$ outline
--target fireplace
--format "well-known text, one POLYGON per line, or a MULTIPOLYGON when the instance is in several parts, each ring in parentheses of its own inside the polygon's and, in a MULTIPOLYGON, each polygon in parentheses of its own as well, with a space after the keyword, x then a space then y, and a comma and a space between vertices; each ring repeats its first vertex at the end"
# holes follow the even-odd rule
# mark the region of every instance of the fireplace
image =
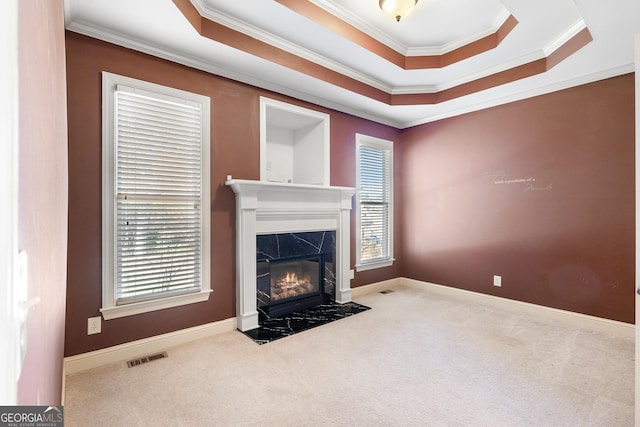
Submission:
POLYGON ((236 193, 236 312, 238 329, 244 332, 259 327, 259 313, 257 305, 257 261, 300 255, 324 253, 324 296, 329 295, 332 301, 343 303, 351 301, 350 281, 354 275, 350 267, 350 214, 355 188, 296 184, 288 184, 234 179, 228 175, 226 183, 236 193), (288 235, 297 242, 291 249, 298 245, 311 247, 310 252, 283 253, 277 236, 288 235), (321 244, 308 238, 307 233, 319 233, 326 236, 321 244), (324 248, 328 240, 333 248, 328 252, 324 248), (266 248, 261 244, 265 240, 269 241, 266 248), (322 230, 329 230, 330 236, 322 230))
POLYGON ((264 316, 275 317, 320 304, 324 301, 324 254, 315 254, 275 259, 258 262, 257 269, 257 289, 258 309, 264 316))
POLYGON ((335 263, 336 245, 336 230, 269 234, 256 236, 256 290, 257 308, 261 318, 280 316, 326 302, 335 301, 336 269, 335 263))

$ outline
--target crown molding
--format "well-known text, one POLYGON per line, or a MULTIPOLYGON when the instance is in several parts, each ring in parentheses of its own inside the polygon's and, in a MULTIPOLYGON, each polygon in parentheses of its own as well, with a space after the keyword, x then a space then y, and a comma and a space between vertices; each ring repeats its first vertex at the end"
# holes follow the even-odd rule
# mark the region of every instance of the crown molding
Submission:
MULTIPOLYGON (((528 54, 480 71, 468 76, 451 81, 438 83, 426 87, 422 85, 407 87, 390 87, 379 81, 372 80, 363 73, 354 73, 351 69, 300 47, 299 54, 292 53, 291 45, 297 50, 297 46, 278 37, 273 37, 270 43, 258 37, 256 32, 263 32, 243 23, 239 26, 234 26, 229 20, 236 21, 213 9, 205 17, 190 1, 197 1, 201 8, 207 6, 200 0, 182 0, 187 4, 204 20, 213 23, 234 33, 241 34, 255 40, 255 46, 245 50, 259 56, 260 43, 266 44, 295 57, 311 62, 335 73, 333 77, 324 80, 340 87, 391 105, 414 105, 438 103, 488 89, 496 85, 500 85, 545 71, 541 70, 539 60, 546 59, 542 51, 528 54), (352 85, 340 80, 339 76, 346 77, 359 84, 352 85), (371 89, 379 92, 371 95, 371 89), (526 58, 534 58, 529 63, 526 58), (384 94, 390 95, 387 101, 384 94), (450 93, 442 93, 448 89, 450 93)), ((288 66, 293 70, 308 74, 312 77, 318 78, 317 72, 309 73, 301 67, 298 60, 289 58, 288 62, 277 62, 283 65, 288 66)), ((215 34, 202 35, 214 41, 218 40, 215 34)), ((288 7, 297 3, 283 2, 288 7)), ((220 40, 223 43, 228 43, 223 36, 220 40)), ((300 12, 306 17, 308 13, 300 12)), ((229 45, 235 47, 235 42, 229 45)), ((271 59, 266 56, 262 59, 271 59)), ((512 18, 510 14, 507 19, 512 18)))
POLYGON ((500 73, 514 68, 532 63, 538 60, 547 58, 542 50, 537 50, 527 54, 485 69, 476 73, 470 74, 462 78, 448 81, 438 86, 438 91, 441 91, 452 88, 500 73))
POLYGON ((505 71, 545 58, 543 50, 539 50, 500 64, 470 75, 466 75, 462 78, 448 81, 438 85, 419 85, 398 87, 392 88, 391 95, 423 94, 428 93, 436 93, 478 80, 505 71))
POLYGON ((75 0, 65 0, 64 3, 64 14, 65 24, 72 22, 76 14, 75 13, 75 0))
MULTIPOLYGON (((309 50, 280 37, 256 27, 222 12, 211 8, 202 0, 189 0, 202 17, 259 40, 297 56, 310 61, 384 92, 393 95, 418 94, 430 94, 458 86, 526 63, 543 57, 539 51, 530 54, 465 77, 436 85, 420 85, 397 87, 390 86, 379 80, 309 50)), ((145 41, 135 40, 128 36, 85 24, 74 20, 74 0, 68 0, 65 4, 65 12, 66 18, 69 23, 68 29, 79 33, 127 47, 207 71, 212 68, 212 73, 226 76, 228 72, 235 74, 234 80, 248 82, 242 75, 206 62, 168 51, 145 41)), ((581 19, 549 45, 554 47, 552 52, 586 26, 581 19)), ((344 11, 331 0, 308 0, 322 6, 326 4, 334 8, 344 11)), ((495 21, 498 29, 511 14, 505 9, 504 13, 495 21)), ((262 87, 263 84, 249 83, 262 87)), ((248 80, 262 80, 254 77, 248 80)))
POLYGON ((396 38, 370 24, 359 16, 341 6, 332 0, 307 0, 328 12, 360 31, 379 41, 381 43, 401 54, 406 56, 409 47, 405 44, 401 42, 396 38))
POLYGON ((449 110, 443 113, 431 115, 423 119, 410 121, 393 120, 385 116, 371 113, 301 91, 266 81, 255 76, 244 73, 240 73, 190 57, 176 54, 148 43, 126 36, 78 22, 73 22, 66 26, 68 30, 177 63, 226 78, 297 99, 330 109, 338 111, 399 129, 403 129, 485 109, 537 96, 634 72, 634 63, 627 64, 556 83, 529 90, 523 91, 458 108, 449 110))
POLYGON ((451 80, 439 85, 428 85, 397 87, 392 89, 391 95, 408 94, 412 94, 435 93, 465 84, 520 66, 542 59, 547 58, 557 50, 563 46, 587 27, 585 21, 580 19, 543 48, 539 50, 531 52, 526 55, 498 64, 494 66, 473 74, 467 75, 462 78, 451 80))
POLYGON ((492 26, 478 33, 438 46, 431 47, 427 46, 423 47, 408 47, 405 56, 440 56, 473 43, 486 37, 497 33, 505 22, 511 17, 511 14, 505 7, 502 12, 496 17, 492 26))
MULTIPOLYGON (((207 72, 216 75, 295 98, 321 106, 401 129, 503 104, 595 81, 633 72, 633 64, 628 64, 603 71, 535 89, 516 93, 504 97, 500 97, 443 113, 430 115, 425 113, 426 118, 419 120, 405 121, 392 118, 384 113, 372 113, 315 95, 265 80, 246 71, 238 72, 189 55, 180 54, 144 40, 134 38, 79 21, 75 20, 75 0, 66 0, 65 5, 65 18, 67 22, 67 29, 78 33, 207 72)), ((535 60, 546 56, 543 51, 538 51, 485 71, 472 77, 438 86, 423 86, 392 88, 387 91, 391 94, 431 93, 461 84, 465 82, 525 63, 529 60, 535 60)), ((553 53, 567 40, 586 27, 581 19, 544 49, 553 53)), ((391 108, 402 108, 400 105, 391 108)))
POLYGON ((382 91, 390 93, 393 88, 379 80, 337 62, 278 36, 219 11, 211 8, 205 4, 203 0, 190 0, 203 18, 210 20, 231 29, 266 43, 270 45, 334 71, 382 91))
POLYGON ((442 45, 424 46, 410 46, 402 42, 379 28, 372 25, 363 19, 358 15, 348 10, 334 0, 307 0, 332 14, 355 28, 372 37, 388 47, 405 56, 438 56, 446 54, 459 48, 479 40, 489 35, 496 33, 512 14, 503 6, 503 10, 495 19, 492 26, 478 33, 470 35, 461 39, 455 40, 442 45))
POLYGON ((583 19, 580 19, 566 30, 564 33, 562 33, 543 48, 543 52, 546 57, 550 56, 554 52, 565 44, 587 27, 587 26, 583 19))
POLYGON ((449 110, 444 113, 432 115, 427 118, 403 123, 401 129, 412 127, 445 119, 518 101, 591 83, 631 73, 635 71, 635 65, 630 63, 593 73, 538 87, 533 89, 516 92, 506 96, 496 97, 489 100, 465 106, 465 107, 449 110))
POLYGON ((330 109, 342 112, 396 128, 400 128, 405 124, 401 121, 392 120, 385 116, 370 113, 350 107, 342 103, 336 102, 262 79, 254 75, 239 72, 222 67, 185 55, 178 54, 147 42, 80 22, 75 21, 68 24, 66 29, 70 31, 120 46, 206 72, 222 77, 304 101, 330 109))

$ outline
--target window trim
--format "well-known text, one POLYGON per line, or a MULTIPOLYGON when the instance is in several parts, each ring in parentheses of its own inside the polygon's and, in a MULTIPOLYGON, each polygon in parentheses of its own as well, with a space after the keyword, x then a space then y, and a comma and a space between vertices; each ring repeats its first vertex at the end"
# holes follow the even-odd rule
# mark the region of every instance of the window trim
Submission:
POLYGON ((356 263, 355 267, 358 272, 363 271, 391 266, 395 261, 394 254, 394 222, 393 207, 394 199, 393 166, 393 142, 388 140, 357 133, 356 136, 356 165, 355 169, 356 173, 356 185, 357 189, 356 194, 355 225, 356 263), (386 151, 390 154, 389 173, 389 186, 390 190, 388 206, 389 212, 387 235, 388 239, 388 252, 387 256, 374 259, 370 261, 362 260, 361 255, 362 246, 361 237, 361 217, 360 186, 360 146, 364 146, 386 151))
POLYGON ((100 311, 105 320, 134 315, 208 300, 211 292, 210 269, 210 123, 210 97, 180 90, 102 71, 102 227, 102 305, 100 311), (201 212, 202 230, 201 249, 202 253, 201 274, 201 286, 199 291, 121 305, 116 305, 115 272, 116 246, 114 242, 115 234, 114 222, 115 218, 115 144, 114 107, 115 89, 118 84, 158 94, 160 98, 168 96, 202 104, 202 195, 201 212))

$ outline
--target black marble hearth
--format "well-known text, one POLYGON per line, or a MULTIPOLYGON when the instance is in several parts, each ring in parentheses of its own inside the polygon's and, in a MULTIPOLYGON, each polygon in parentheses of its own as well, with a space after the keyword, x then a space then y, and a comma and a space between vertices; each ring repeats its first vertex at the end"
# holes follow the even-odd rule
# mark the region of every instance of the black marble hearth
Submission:
POLYGON ((243 333, 260 345, 304 331, 319 326, 363 312, 371 308, 354 302, 350 302, 342 304, 331 302, 329 303, 321 304, 301 311, 297 311, 284 316, 267 318, 261 318, 259 328, 247 331, 243 333))

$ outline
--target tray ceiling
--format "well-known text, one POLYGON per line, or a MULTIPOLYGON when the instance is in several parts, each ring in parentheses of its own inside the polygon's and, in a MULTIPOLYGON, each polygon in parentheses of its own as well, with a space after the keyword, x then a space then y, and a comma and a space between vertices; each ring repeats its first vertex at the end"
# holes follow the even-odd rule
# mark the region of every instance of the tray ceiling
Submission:
POLYGON ((112 0, 108 2, 89 0, 66 0, 65 7, 67 29, 297 98, 401 128, 419 124, 633 71, 634 34, 640 31, 640 6, 636 0, 599 1, 594 0, 419 0, 415 10, 399 23, 379 11, 377 0, 112 0))

